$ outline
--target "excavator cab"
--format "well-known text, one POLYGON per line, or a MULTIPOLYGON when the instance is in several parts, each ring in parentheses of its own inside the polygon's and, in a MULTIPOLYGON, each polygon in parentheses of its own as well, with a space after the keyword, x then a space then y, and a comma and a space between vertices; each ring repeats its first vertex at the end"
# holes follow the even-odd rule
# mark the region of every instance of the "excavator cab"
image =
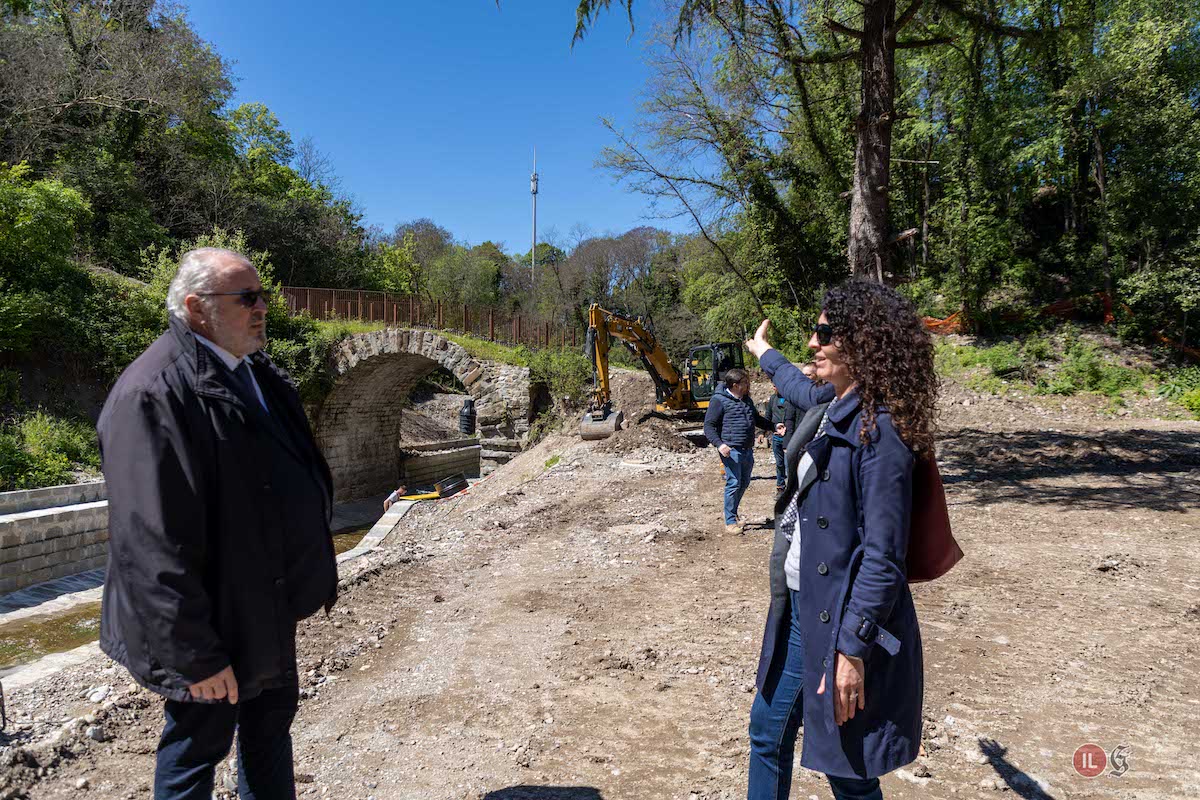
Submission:
POLYGON ((688 357, 688 375, 692 402, 701 402, 709 400, 729 369, 744 367, 743 350, 741 344, 725 342, 709 344, 691 348, 688 357))

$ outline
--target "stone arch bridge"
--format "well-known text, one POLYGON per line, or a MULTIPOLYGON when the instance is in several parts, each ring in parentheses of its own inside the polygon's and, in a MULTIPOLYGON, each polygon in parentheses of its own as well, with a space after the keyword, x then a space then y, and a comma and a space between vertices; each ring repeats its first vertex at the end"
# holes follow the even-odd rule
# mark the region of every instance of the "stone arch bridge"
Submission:
POLYGON ((421 380, 440 365, 455 376, 475 400, 485 459, 491 451, 510 452, 521 447, 533 416, 549 401, 546 387, 530 382, 528 368, 474 358, 462 347, 434 331, 390 328, 346 337, 336 349, 332 357, 333 389, 316 409, 311 409, 316 439, 330 465, 335 485, 335 501, 366 497, 393 490, 398 476, 401 421, 406 399, 421 380))

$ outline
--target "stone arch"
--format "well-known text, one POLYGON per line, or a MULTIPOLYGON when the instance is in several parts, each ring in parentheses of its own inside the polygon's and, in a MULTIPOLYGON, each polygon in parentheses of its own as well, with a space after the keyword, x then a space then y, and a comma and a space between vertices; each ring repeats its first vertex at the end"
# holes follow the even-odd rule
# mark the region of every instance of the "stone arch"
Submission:
POLYGON ((528 369, 474 358, 463 347, 433 331, 390 328, 349 336, 339 344, 330 363, 334 386, 314 415, 314 433, 333 475, 337 502, 374 495, 394 489, 399 469, 400 421, 404 402, 419 381, 440 365, 452 373, 475 399, 479 428, 485 440, 521 441, 529 429, 530 402, 528 369))

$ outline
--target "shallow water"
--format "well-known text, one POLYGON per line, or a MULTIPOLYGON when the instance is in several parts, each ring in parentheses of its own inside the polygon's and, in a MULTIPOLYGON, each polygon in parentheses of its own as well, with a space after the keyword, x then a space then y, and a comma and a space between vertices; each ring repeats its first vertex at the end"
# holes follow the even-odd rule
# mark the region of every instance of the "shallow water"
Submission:
POLYGON ((335 553, 340 554, 346 552, 356 546, 371 529, 373 525, 341 531, 333 535, 335 553))
POLYGON ((13 668, 36 660, 47 654, 63 652, 98 639, 99 633, 101 603, 96 601, 53 615, 35 616, 0 625, 0 672, 9 671, 13 668))
MULTIPOLYGON (((49 654, 63 652, 99 639, 101 603, 97 601, 54 614, 33 616, 0 625, 0 676, 49 654)), ((339 554, 353 549, 373 526, 366 526, 339 532, 333 536, 335 552, 339 554)))

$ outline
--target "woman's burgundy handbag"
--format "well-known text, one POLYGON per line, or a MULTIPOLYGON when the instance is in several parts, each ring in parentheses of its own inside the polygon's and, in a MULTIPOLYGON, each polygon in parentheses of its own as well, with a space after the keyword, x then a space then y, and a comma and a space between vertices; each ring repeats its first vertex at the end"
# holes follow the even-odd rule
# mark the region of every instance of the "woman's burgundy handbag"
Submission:
POLYGON ((951 529, 943 485, 935 456, 918 456, 913 467, 913 493, 910 528, 910 538, 906 562, 908 583, 929 581, 940 577, 950 570, 965 554, 954 538, 951 529))

